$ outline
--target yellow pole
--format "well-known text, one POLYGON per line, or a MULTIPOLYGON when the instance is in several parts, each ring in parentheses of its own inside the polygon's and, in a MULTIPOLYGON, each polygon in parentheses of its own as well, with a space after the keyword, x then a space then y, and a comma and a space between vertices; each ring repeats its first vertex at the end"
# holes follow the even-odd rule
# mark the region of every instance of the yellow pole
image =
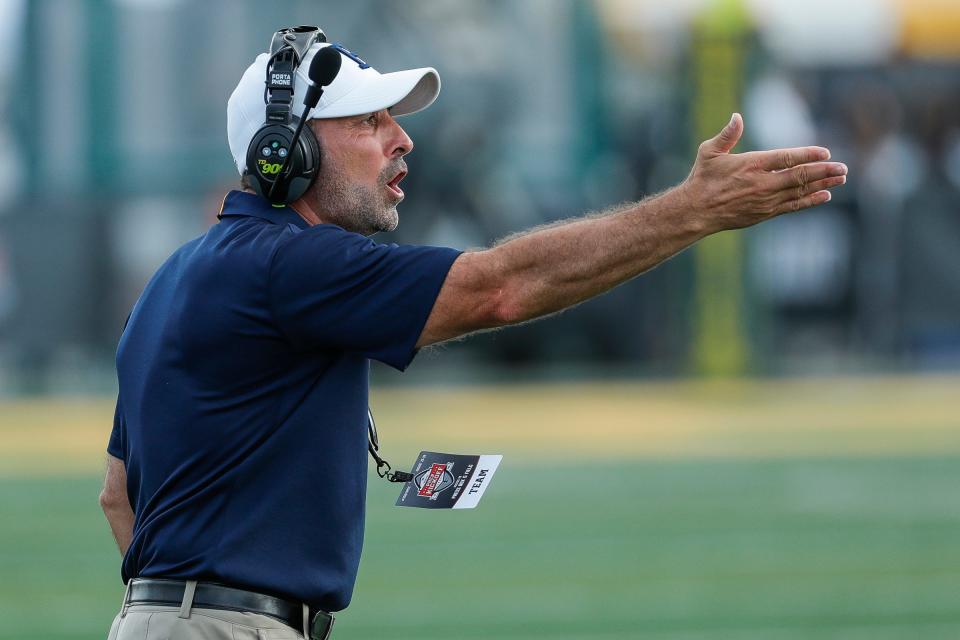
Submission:
MULTIPOLYGON (((743 237, 742 233, 726 232, 706 239, 695 248, 694 316, 693 321, 693 365, 698 373, 713 376, 734 376, 744 373, 749 359, 749 345, 746 339, 744 326, 743 237)), ((695 23, 692 53, 692 78, 694 86, 692 101, 693 128, 697 143, 715 135, 728 120, 732 112, 739 111, 744 77, 744 60, 751 27, 742 0, 714 0, 695 23)))

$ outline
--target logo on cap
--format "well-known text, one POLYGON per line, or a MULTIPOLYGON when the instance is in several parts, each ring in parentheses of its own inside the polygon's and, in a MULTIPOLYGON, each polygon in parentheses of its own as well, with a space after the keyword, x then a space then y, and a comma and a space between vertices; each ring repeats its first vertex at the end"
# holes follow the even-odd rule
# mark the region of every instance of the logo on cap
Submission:
POLYGON ((331 43, 330 47, 338 51, 358 64, 361 69, 365 69, 371 66, 367 63, 356 54, 347 49, 339 43, 331 43))

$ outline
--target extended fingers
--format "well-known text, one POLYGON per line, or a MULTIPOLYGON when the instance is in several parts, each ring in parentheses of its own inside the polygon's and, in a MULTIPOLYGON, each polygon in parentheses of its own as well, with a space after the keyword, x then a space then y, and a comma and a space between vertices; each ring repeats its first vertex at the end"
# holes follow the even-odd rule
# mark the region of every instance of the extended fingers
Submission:
POLYGON ((792 198, 778 205, 774 213, 776 215, 784 213, 795 212, 804 209, 823 204, 831 200, 831 192, 822 190, 805 196, 797 198, 792 198))
POLYGON ((797 166, 770 174, 770 181, 774 189, 779 190, 793 189, 831 177, 841 177, 847 175, 847 166, 841 163, 815 162, 797 166))
POLYGON ((830 153, 827 148, 812 146, 808 147, 789 148, 766 151, 754 152, 758 168, 770 171, 779 171, 800 165, 830 159, 830 153))
POLYGON ((808 195, 845 184, 846 180, 846 175, 832 176, 780 191, 776 200, 779 203, 788 202, 794 200, 798 200, 808 195))

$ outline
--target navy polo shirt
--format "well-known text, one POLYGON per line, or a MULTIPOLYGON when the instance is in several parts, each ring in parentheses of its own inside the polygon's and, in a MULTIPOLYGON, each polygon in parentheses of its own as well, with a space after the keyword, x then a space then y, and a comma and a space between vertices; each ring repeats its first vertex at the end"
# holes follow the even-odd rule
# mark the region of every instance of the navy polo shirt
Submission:
POLYGON ((123 561, 122 578, 159 577, 212 581, 289 598, 333 612, 348 606, 357 573, 363 536, 367 466, 367 420, 369 359, 376 359, 402 371, 416 355, 415 345, 449 269, 460 252, 446 248, 381 244, 331 224, 309 226, 292 208, 275 208, 256 195, 233 191, 225 198, 220 220, 208 232, 178 249, 158 270, 135 305, 120 340, 117 356, 119 396, 108 452, 125 462, 128 494, 135 513, 134 537, 123 561))

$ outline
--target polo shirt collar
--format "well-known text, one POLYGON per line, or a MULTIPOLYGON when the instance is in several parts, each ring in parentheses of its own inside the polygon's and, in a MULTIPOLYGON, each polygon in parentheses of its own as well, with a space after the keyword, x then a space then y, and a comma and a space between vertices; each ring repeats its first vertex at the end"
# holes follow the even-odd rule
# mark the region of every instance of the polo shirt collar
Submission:
POLYGON ((218 218, 237 216, 243 216, 260 218, 275 224, 293 224, 302 229, 306 229, 310 226, 295 210, 288 206, 274 206, 266 199, 254 194, 236 190, 232 190, 224 198, 218 218))

